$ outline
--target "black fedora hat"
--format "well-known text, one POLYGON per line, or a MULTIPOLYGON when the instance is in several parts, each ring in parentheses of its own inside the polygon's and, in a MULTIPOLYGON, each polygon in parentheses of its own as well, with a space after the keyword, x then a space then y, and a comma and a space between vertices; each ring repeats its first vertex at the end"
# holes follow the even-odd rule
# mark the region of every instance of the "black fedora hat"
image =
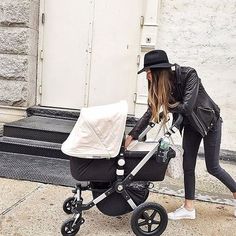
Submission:
POLYGON ((145 69, 150 68, 169 68, 173 66, 173 64, 170 64, 167 56, 166 52, 162 50, 153 50, 145 54, 144 59, 144 68, 139 71, 138 70, 138 75, 139 74, 145 71, 145 69))

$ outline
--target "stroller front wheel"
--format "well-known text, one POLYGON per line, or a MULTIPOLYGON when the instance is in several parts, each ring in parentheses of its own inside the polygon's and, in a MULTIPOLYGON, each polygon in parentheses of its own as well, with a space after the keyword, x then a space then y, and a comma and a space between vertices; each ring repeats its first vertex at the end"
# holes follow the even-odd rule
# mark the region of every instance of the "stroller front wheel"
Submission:
POLYGON ((72 214, 72 209, 75 205, 76 200, 75 197, 70 197, 66 199, 63 204, 63 211, 68 214, 72 214))
POLYGON ((75 236, 78 232, 80 229, 80 227, 81 223, 79 222, 75 223, 75 219, 73 218, 71 218, 67 220, 62 224, 61 228, 61 232, 63 236, 75 236))
POLYGON ((131 226, 133 231, 135 235, 140 236, 158 236, 162 234, 165 230, 167 226, 168 221, 168 217, 165 209, 160 205, 156 203, 147 202, 142 204, 135 209, 131 218, 131 226))

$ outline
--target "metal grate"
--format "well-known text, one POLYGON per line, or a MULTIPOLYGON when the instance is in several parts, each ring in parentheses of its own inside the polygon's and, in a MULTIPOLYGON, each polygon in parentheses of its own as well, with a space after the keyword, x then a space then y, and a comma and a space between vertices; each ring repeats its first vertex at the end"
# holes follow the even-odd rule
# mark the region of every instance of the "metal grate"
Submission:
POLYGON ((0 176, 3 177, 15 179, 34 181, 39 182, 58 185, 69 186, 74 186, 77 181, 72 178, 70 171, 69 160, 51 158, 35 156, 21 154, 17 154, 0 152, 0 176))

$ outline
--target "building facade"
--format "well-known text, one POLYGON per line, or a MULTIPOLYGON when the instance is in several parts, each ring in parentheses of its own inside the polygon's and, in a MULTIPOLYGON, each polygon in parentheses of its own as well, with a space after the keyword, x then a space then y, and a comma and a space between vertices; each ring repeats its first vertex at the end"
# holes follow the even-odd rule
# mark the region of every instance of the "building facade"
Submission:
POLYGON ((5 0, 0 2, 0 108, 1 122, 6 122, 20 118, 25 115, 25 108, 34 105, 36 100, 36 96, 35 92, 36 88, 37 56, 38 34, 38 25, 39 1, 17 0, 5 0))
POLYGON ((125 1, 105 0, 71 1, 61 0, 1 0, 0 5, 0 122, 9 122, 24 117, 26 108, 36 105, 61 108, 78 109, 82 107, 109 103, 124 99, 129 102, 129 113, 139 116, 145 111, 147 98, 147 88, 145 75, 136 76, 137 71, 142 65, 144 53, 155 48, 160 48, 167 51, 170 62, 195 68, 209 94, 221 108, 221 113, 224 121, 222 147, 229 150, 236 150, 236 127, 234 123, 236 119, 235 105, 236 97, 236 81, 235 77, 236 65, 236 1, 216 0, 210 1, 176 0, 135 0, 125 1))

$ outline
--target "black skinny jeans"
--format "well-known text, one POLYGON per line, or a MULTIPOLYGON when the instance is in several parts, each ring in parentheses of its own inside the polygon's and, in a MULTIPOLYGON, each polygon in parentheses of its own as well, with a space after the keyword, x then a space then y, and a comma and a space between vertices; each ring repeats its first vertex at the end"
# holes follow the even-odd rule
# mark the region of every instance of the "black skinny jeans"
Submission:
MULTIPOLYGON (((219 157, 221 138, 221 134, 222 120, 220 117, 212 128, 208 133, 203 139, 204 143, 205 159, 207 170, 208 172, 220 180, 224 184, 228 187, 231 192, 236 192, 236 183, 232 177, 223 169, 219 166, 219 157)), ((184 129, 183 142, 184 156, 183 160, 184 176, 185 199, 194 200, 195 198, 195 169, 197 156, 200 144, 202 138, 200 134, 188 125, 184 129)))

